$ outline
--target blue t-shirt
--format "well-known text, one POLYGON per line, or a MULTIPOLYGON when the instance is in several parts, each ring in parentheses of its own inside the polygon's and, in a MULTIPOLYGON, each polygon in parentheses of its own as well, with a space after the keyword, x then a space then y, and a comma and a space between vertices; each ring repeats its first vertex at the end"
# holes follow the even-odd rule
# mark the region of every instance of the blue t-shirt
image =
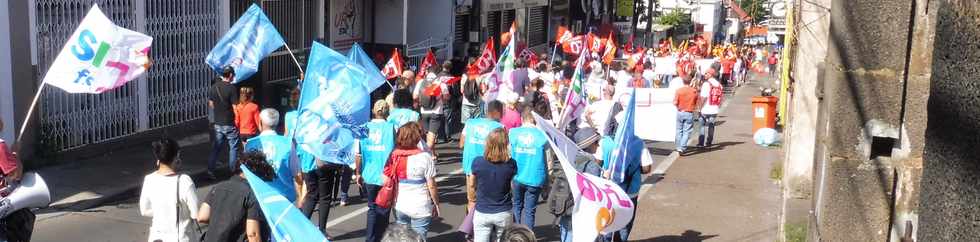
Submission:
POLYGON ((382 173, 390 154, 393 150, 395 145, 395 128, 394 124, 384 121, 379 121, 375 120, 366 124, 368 131, 368 137, 360 139, 359 144, 362 163, 362 167, 361 174, 365 183, 379 186, 383 185, 382 173))
POLYGON ((275 134, 260 135, 248 140, 244 150, 248 151, 255 150, 260 151, 266 155, 266 159, 275 170, 276 178, 270 184, 291 201, 295 201, 296 197, 296 193, 293 179, 295 167, 291 167, 290 159, 292 155, 292 144, 289 138, 275 134))
POLYGON ((418 121, 420 117, 420 114, 414 110, 401 108, 396 108, 391 110, 388 117, 387 121, 395 124, 395 129, 399 128, 405 124, 411 122, 418 121))
MULTIPOLYGON (((302 172, 307 173, 313 171, 316 167, 315 156, 307 152, 299 147, 295 147, 296 156, 299 160, 300 167, 302 172)), ((290 111, 285 114, 284 118, 286 130, 286 136, 290 137, 294 134, 292 132, 297 128, 296 126, 298 111, 294 111, 290 111)))
POLYGON ((602 153, 601 159, 603 160, 602 166, 603 170, 609 169, 609 165, 611 162, 613 152, 616 145, 615 141, 614 141, 613 137, 609 136, 604 136, 600 141, 600 145, 599 149, 601 149, 602 153))
POLYGON ((478 156, 473 163, 473 173, 476 177, 476 203, 475 208, 478 212, 487 214, 504 212, 512 210, 511 189, 511 183, 513 178, 517 171, 516 163, 513 159, 500 163, 491 163, 482 156, 478 156))
POLYGON ((491 131, 498 128, 502 128, 504 126, 499 122, 484 118, 480 118, 476 119, 471 119, 466 122, 464 130, 464 145, 462 157, 462 167, 465 174, 471 174, 471 167, 475 158, 479 156, 483 156, 486 139, 491 131))
POLYGON ((511 147, 511 156, 517 162, 518 172, 514 180, 521 184, 534 187, 540 187, 544 182, 547 175, 546 171, 545 148, 548 143, 547 137, 545 133, 539 129, 534 127, 520 127, 509 130, 509 140, 511 147))

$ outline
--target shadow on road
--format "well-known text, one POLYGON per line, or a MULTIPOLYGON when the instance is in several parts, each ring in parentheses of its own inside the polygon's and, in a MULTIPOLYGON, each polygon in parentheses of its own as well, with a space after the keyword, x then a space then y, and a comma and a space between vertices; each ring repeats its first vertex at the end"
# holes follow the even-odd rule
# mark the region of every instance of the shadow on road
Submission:
POLYGON ((704 153, 716 151, 723 150, 727 147, 737 145, 743 144, 746 142, 722 142, 714 145, 710 147, 700 148, 695 149, 695 150, 684 155, 686 156, 690 156, 704 153))
POLYGON ((642 242, 700 242, 712 238, 719 236, 720 235, 704 235, 700 231, 688 230, 680 235, 669 235, 661 236, 653 238, 640 240, 635 241, 642 242))

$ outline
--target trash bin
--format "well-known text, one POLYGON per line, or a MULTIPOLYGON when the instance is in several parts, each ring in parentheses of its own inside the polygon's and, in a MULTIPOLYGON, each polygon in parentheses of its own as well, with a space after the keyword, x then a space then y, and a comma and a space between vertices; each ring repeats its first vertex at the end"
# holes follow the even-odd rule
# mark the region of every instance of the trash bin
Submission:
POLYGON ((773 96, 756 96, 752 98, 753 120, 752 132, 753 134, 758 130, 764 128, 775 128, 776 122, 776 111, 778 98, 773 96))

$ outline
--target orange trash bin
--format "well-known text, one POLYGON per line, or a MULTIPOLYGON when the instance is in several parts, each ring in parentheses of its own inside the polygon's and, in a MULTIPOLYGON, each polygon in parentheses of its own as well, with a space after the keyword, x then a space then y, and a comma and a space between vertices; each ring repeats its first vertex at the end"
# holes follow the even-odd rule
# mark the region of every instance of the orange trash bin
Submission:
POLYGON ((778 97, 772 96, 756 96, 752 98, 753 121, 752 132, 753 135, 758 130, 764 128, 775 128, 776 122, 776 112, 778 97))

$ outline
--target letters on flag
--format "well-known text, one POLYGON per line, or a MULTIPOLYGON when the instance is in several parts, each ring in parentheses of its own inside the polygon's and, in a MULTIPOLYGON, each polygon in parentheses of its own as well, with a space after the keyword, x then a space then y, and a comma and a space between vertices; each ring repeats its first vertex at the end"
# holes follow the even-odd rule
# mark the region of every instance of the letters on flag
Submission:
POLYGON ((328 241, 315 225, 308 219, 284 196, 278 192, 267 182, 258 177, 246 167, 242 164, 241 169, 252 190, 269 227, 274 241, 288 242, 295 241, 313 241, 326 242, 328 241))
POLYGON ((327 47, 314 42, 307 67, 308 71, 302 84, 301 93, 298 109, 299 113, 293 135, 300 148, 325 162, 349 165, 353 163, 352 148, 356 138, 365 137, 366 131, 364 124, 369 120, 370 110, 370 99, 369 94, 372 90, 367 87, 363 80, 368 77, 362 66, 349 62, 346 57, 327 47))
POLYGON ((590 51, 596 53, 601 53, 601 50, 602 52, 604 46, 605 40, 591 33, 588 34, 589 47, 590 51))
POLYGON ((354 43, 348 54, 348 60, 352 63, 358 64, 365 69, 367 77, 365 83, 368 90, 373 90, 386 82, 386 78, 382 74, 374 62, 362 48, 358 43, 354 43))
POLYGON ((427 74, 429 67, 436 65, 436 59, 433 52, 429 50, 417 70, 416 80, 420 80, 425 78, 427 74))
POLYGON ((490 70, 494 67, 496 60, 495 54, 494 43, 492 36, 487 42, 483 51, 481 55, 477 61, 476 64, 480 73, 483 73, 490 70))
POLYGON ((550 147, 554 150, 567 179, 572 196, 575 202, 572 217, 572 238, 576 241, 594 241, 597 236, 614 232, 624 228, 630 221, 635 210, 635 205, 625 191, 616 184, 608 180, 589 174, 578 172, 574 167, 572 163, 580 150, 571 140, 545 120, 535 113, 534 116, 538 127, 543 130, 550 138, 548 139, 550 147))
POLYGON ((574 37, 572 32, 567 29, 567 28, 563 26, 559 26, 555 40, 556 40, 556 43, 560 44, 564 44, 571 40, 574 37))
POLYGON ((524 48, 521 52, 520 54, 521 58, 522 58, 528 61, 529 65, 533 68, 537 64, 538 60, 537 54, 533 52, 534 51, 528 48, 524 48))
POLYGON ((78 27, 73 33, 52 64, 44 78, 43 82, 57 87, 69 93, 102 93, 121 86, 138 77, 147 71, 150 63, 149 56, 150 47, 153 39, 146 35, 117 26, 103 14, 98 5, 93 5, 78 27))
POLYGON ((235 78, 231 83, 237 83, 248 78, 257 72, 261 60, 279 48, 285 45, 284 39, 258 5, 253 3, 248 9, 218 42, 204 60, 215 72, 220 73, 225 66, 232 66, 235 70, 235 78))
POLYGON ((583 34, 575 37, 565 42, 562 46, 564 52, 570 54, 578 54, 583 53, 583 51, 586 47, 586 38, 583 34))
POLYGON ((392 56, 382 70, 382 74, 388 79, 393 79, 398 77, 404 70, 404 61, 398 49, 397 48, 393 50, 392 56))

